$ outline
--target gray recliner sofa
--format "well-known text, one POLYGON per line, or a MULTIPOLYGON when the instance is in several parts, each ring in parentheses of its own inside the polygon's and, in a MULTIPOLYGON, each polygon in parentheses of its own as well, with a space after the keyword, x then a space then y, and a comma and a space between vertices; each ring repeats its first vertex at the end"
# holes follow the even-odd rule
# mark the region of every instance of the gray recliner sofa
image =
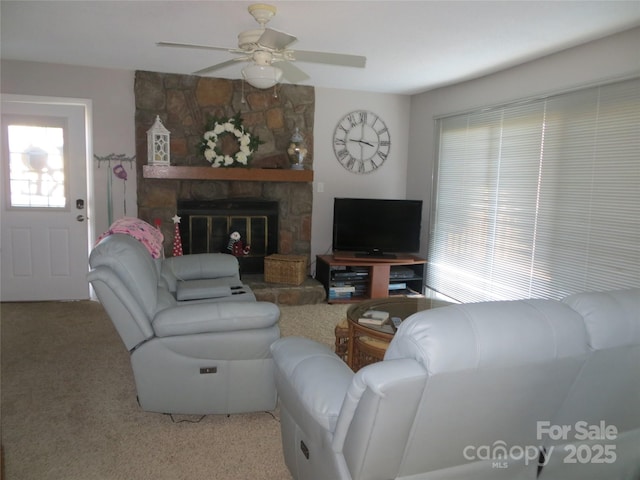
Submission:
POLYGON ((561 301, 531 300, 461 304, 416 313, 402 323, 381 362, 369 365, 354 373, 328 348, 305 338, 285 337, 272 344, 280 403, 284 460, 295 480, 460 480, 539 479, 556 480, 638 480, 640 476, 640 289, 574 295, 561 301))
POLYGON ((271 410, 275 408, 277 400, 274 378, 274 365, 269 346, 281 336, 278 325, 280 310, 274 303, 257 302, 250 288, 240 282, 237 258, 226 254, 203 254, 154 260, 143 244, 132 236, 116 233, 104 237, 90 253, 88 279, 130 353, 130 357, 140 406, 146 411, 182 414, 225 414, 271 410))

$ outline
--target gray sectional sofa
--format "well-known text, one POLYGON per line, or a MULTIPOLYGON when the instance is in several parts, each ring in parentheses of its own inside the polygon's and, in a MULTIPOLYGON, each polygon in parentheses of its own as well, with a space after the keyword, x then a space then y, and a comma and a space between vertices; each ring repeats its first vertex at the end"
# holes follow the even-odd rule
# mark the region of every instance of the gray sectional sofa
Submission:
POLYGON ((404 321, 393 339, 383 361, 365 367, 354 374, 330 349, 305 338, 284 337, 272 345, 280 404, 284 459, 295 480, 462 480, 537 479, 552 480, 640 480, 640 289, 627 290, 573 295, 561 301, 529 300, 454 305, 420 312, 404 321))

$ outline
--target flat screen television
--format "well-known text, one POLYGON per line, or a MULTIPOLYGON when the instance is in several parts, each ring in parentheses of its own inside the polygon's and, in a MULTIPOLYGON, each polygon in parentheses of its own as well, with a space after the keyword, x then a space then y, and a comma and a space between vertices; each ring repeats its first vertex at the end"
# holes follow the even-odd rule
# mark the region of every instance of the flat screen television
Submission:
POLYGON ((333 225, 333 240, 332 245, 333 251, 355 252, 355 257, 388 258, 396 258, 398 253, 414 253, 419 251, 422 211, 422 200, 402 200, 347 198, 334 198, 333 225))

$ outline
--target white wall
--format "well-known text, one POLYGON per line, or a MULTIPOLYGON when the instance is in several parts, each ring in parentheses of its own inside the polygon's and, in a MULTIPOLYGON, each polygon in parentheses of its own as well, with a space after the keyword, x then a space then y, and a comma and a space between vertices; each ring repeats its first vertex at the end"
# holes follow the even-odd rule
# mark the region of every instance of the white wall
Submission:
MULTIPOLYGON (((92 103, 93 147, 93 154, 103 157, 113 153, 133 157, 135 153, 135 133, 134 72, 121 70, 80 67, 52 64, 3 60, 1 64, 1 83, 2 93, 14 94, 91 99, 92 103)), ((136 187, 136 176, 135 165, 124 164, 127 175, 126 187, 124 181, 116 178, 105 162, 100 165, 94 159, 94 222, 96 235, 99 235, 109 227, 107 184, 110 175, 112 179, 112 214, 114 220, 124 215, 125 198, 124 194, 126 189, 126 212, 128 216, 137 216, 136 187)))
POLYGON ((322 88, 316 88, 314 139, 314 187, 311 252, 313 262, 316 254, 331 253, 332 233, 333 201, 335 197, 406 199, 406 181, 409 137, 410 97, 405 95, 397 95, 322 88), (389 129, 391 138, 391 150, 387 159, 380 168, 370 174, 355 174, 348 171, 338 162, 334 153, 332 139, 337 124, 346 114, 355 110, 367 110, 375 113, 383 119, 389 129))
MULTIPOLYGON (((429 212, 433 167, 436 154, 436 144, 435 119, 440 116, 506 102, 574 89, 614 79, 640 75, 640 27, 579 46, 478 79, 434 90, 412 97, 411 108, 407 197, 424 199, 425 211, 429 212)), ((425 213, 422 232, 422 253, 426 255, 428 218, 425 213)))

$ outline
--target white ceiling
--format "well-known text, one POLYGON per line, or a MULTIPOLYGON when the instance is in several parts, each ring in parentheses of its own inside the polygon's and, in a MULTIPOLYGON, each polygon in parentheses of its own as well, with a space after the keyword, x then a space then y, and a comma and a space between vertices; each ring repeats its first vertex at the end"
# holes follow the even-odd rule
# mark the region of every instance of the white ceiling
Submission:
MULTIPOLYGON (((365 69, 296 62, 312 79, 302 83, 321 87, 404 94, 411 94, 478 77, 595 39, 640 25, 640 1, 271 1, 279 11, 267 26, 298 36, 294 49, 354 54, 368 57, 365 69)), ((6 59, 186 74, 232 58, 232 54, 222 51, 157 47, 156 41, 170 41, 236 48, 238 32, 259 28, 247 11, 249 1, 150 1, 57 1, 1 0, 0 5, 1 27, 1 57, 6 59)), ((208 75, 223 78, 240 78, 241 62, 208 75)))

